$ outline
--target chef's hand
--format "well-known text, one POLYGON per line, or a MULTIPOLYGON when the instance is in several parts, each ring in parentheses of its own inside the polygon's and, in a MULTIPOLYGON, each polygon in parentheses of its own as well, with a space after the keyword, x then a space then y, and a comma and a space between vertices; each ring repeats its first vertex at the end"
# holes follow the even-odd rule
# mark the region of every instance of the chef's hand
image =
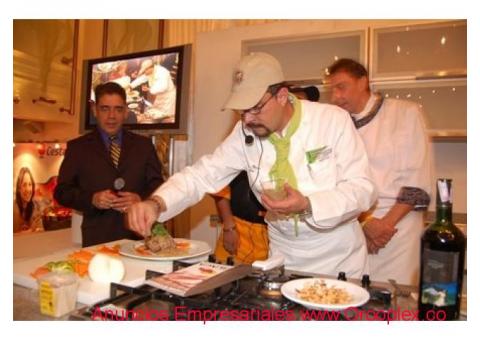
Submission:
POLYGON ((370 238, 366 237, 367 249, 368 253, 371 254, 378 254, 378 252, 381 248, 382 247, 377 247, 374 243, 370 238))
POLYGON ((159 201, 148 199, 144 201, 133 204, 127 211, 128 215, 128 228, 144 237, 149 236, 151 231, 151 227, 152 225, 158 217, 160 213, 166 210, 165 204, 161 198, 159 201))
POLYGON ((236 229, 230 229, 225 231, 223 231, 223 245, 224 249, 232 255, 236 255, 237 253, 239 239, 238 238, 238 233, 236 229))
POLYGON ((387 244, 398 230, 394 227, 396 226, 384 219, 372 218, 366 222, 363 228, 364 233, 367 239, 367 247, 370 240, 372 253, 377 253, 379 249, 385 247, 387 244))
POLYGON ((101 209, 108 209, 112 208, 113 203, 117 197, 111 190, 107 189, 107 190, 100 191, 95 193, 92 197, 92 203, 96 208, 101 209))
POLYGON ((117 197, 115 199, 112 203, 112 208, 118 211, 123 212, 124 212, 131 206, 135 203, 141 202, 141 198, 137 193, 121 191, 117 193, 117 197))
POLYGON ((287 183, 283 186, 286 192, 286 198, 281 200, 275 200, 271 199, 268 195, 262 193, 261 198, 263 204, 267 210, 284 215, 300 213, 306 211, 310 207, 310 203, 307 197, 306 197, 297 190, 292 187, 287 183))

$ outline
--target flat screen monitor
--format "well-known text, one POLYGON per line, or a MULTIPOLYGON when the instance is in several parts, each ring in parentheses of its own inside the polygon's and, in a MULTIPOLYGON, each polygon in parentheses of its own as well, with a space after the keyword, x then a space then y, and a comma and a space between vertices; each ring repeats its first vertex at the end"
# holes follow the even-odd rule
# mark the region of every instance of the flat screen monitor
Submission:
POLYGON ((84 65, 83 102, 82 109, 84 130, 91 130, 97 126, 93 108, 95 104, 94 90, 97 85, 107 82, 116 82, 126 90, 127 98, 128 117, 123 126, 131 130, 155 130, 172 134, 185 134, 186 130, 189 87, 189 81, 191 58, 191 44, 136 53, 86 60, 84 65))

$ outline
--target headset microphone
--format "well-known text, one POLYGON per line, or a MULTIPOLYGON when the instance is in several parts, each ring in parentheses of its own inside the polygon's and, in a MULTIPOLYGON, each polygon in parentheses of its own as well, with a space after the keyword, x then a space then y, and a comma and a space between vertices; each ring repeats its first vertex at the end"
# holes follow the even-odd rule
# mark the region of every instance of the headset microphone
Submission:
POLYGON ((249 146, 253 144, 254 140, 254 137, 251 135, 247 135, 245 132, 243 122, 242 124, 242 132, 245 138, 244 143, 245 141, 245 144, 249 146))

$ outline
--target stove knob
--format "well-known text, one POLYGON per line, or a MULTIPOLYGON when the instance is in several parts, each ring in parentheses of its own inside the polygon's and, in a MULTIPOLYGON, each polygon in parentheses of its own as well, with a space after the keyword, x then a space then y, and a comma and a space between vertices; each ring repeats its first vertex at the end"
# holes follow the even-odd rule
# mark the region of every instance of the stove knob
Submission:
POLYGON ((228 256, 226 262, 227 265, 233 266, 234 264, 234 257, 232 256, 228 256))
POLYGON ((361 279, 362 287, 365 288, 369 288, 370 284, 370 282, 369 275, 366 274, 362 276, 362 281, 361 279))
POLYGON ((339 272, 337 279, 343 281, 347 281, 345 272, 339 272))
POLYGON ((208 257, 208 262, 215 263, 216 263, 216 258, 215 254, 210 254, 208 257))

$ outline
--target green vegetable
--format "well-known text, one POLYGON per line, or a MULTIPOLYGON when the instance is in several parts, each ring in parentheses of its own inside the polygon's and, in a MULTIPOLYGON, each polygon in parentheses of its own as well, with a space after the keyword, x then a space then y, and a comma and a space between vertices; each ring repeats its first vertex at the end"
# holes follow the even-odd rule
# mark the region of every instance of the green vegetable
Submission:
POLYGON ((61 261, 53 262, 54 261, 47 263, 46 267, 52 272, 74 272, 74 268, 73 264, 69 261, 61 261))
POLYGON ((152 225, 151 232, 151 234, 154 236, 163 236, 168 235, 168 231, 165 228, 163 224, 164 223, 156 222, 152 225))

